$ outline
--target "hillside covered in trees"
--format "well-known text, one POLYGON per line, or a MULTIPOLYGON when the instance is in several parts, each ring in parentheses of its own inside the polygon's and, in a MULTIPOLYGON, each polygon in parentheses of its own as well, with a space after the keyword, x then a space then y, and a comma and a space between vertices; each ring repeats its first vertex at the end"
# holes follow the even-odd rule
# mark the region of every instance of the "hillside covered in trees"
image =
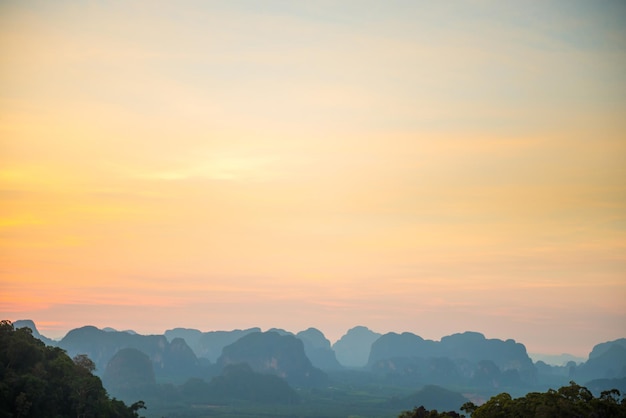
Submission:
POLYGON ((4 320, 0 322, 0 417, 35 417, 39 418, 54 417, 110 417, 129 418, 138 417, 138 410, 144 407, 143 401, 139 401, 130 406, 117 399, 110 399, 99 378, 92 374, 94 363, 85 356, 77 356, 72 360, 63 349, 46 345, 34 336, 29 328, 21 328, 16 330, 11 322, 4 320))
MULTIPOLYGON (((595 397, 590 390, 571 381, 568 386, 564 386, 556 390, 551 389, 544 393, 532 392, 525 396, 513 399, 510 394, 504 392, 493 397, 481 406, 477 406, 471 402, 464 403, 460 409, 472 418, 501 418, 508 417, 531 418, 621 418, 626 417, 626 398, 620 399, 621 393, 615 389, 602 392, 599 397, 595 397)), ((428 410, 422 406, 400 413, 399 418, 459 418, 467 416, 454 411, 439 412, 436 410, 428 410)))

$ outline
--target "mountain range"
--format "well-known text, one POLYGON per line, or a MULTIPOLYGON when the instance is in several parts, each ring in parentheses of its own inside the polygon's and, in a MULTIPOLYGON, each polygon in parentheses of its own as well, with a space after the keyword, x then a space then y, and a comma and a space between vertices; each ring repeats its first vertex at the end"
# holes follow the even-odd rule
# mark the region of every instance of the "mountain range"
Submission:
POLYGON ((131 331, 119 331, 86 326, 72 330, 58 342, 39 334, 33 320, 15 321, 15 328, 30 327, 33 336, 47 344, 63 348, 71 357, 84 353, 95 362, 97 376, 101 376, 107 390, 124 400, 125 393, 137 396, 143 392, 158 393, 158 383, 167 382, 181 386, 181 393, 194 394, 201 386, 208 393, 249 399, 256 390, 267 390, 273 399, 293 402, 297 398, 292 388, 323 388, 332 386, 334 381, 354 385, 379 385, 411 389, 439 387, 495 393, 503 388, 520 393, 564 384, 571 380, 589 384, 594 390, 601 391, 621 385, 626 378, 626 338, 595 345, 586 362, 553 366, 542 361, 532 362, 524 345, 513 340, 488 339, 478 332, 465 332, 443 337, 440 341, 427 340, 413 333, 389 333, 382 335, 361 326, 351 329, 333 345, 320 330, 312 328, 296 333, 275 329, 263 332, 258 327, 242 330, 202 332, 196 329, 178 328, 166 331, 163 335, 141 335, 131 331), (238 381, 247 382, 240 393, 233 389, 238 381))

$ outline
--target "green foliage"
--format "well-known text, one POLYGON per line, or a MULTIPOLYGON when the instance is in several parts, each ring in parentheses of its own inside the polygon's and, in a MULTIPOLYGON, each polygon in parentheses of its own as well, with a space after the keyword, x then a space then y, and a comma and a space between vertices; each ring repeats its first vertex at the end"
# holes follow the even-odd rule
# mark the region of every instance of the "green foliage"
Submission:
POLYGON ((11 321, 4 320, 0 322, 0 418, 9 417, 33 417, 50 418, 75 416, 79 418, 96 417, 110 417, 131 418, 138 417, 138 410, 145 407, 142 402, 129 407, 120 401, 109 399, 100 379, 92 374, 94 363, 86 356, 77 356, 73 362, 61 348, 47 346, 32 336, 32 331, 27 328, 15 329, 11 321))
MULTIPOLYGON (((551 389, 544 393, 532 392, 523 397, 514 399, 507 393, 501 393, 493 397, 481 406, 477 406, 471 402, 466 402, 460 409, 472 418, 588 418, 626 418, 626 398, 620 400, 621 395, 618 389, 603 391, 598 399, 585 387, 578 385, 574 382, 557 390, 551 389)), ((398 418, 426 418, 465 417, 455 412, 444 412, 440 413, 435 410, 429 411, 421 406, 400 414, 398 418)))
POLYGON ((436 410, 427 410, 422 406, 416 407, 411 411, 406 411, 400 414, 398 418, 458 418, 465 417, 453 411, 441 412, 441 413, 436 410))
POLYGON ((620 392, 615 389, 603 392, 599 398, 594 397, 588 389, 571 381, 569 385, 556 390, 551 389, 544 393, 532 392, 523 397, 513 399, 508 393, 502 393, 493 397, 479 408, 470 403, 465 404, 462 409, 470 413, 472 418, 522 417, 552 417, 575 418, 592 417, 597 418, 626 417, 626 400, 620 400, 620 392))
POLYGON ((86 370, 90 373, 92 373, 95 371, 96 367, 95 363, 85 354, 79 354, 74 357, 73 358, 74 363, 79 366, 86 370))

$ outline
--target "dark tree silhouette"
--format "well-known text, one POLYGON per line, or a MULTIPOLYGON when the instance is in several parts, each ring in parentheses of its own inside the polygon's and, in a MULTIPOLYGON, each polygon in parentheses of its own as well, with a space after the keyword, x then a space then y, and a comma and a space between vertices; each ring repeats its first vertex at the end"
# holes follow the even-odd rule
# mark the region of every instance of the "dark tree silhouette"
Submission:
POLYGON ((133 418, 138 417, 138 410, 146 406, 140 401, 129 407, 119 400, 109 398, 100 379, 92 374, 95 366, 87 356, 81 355, 75 357, 74 362, 61 348, 48 346, 33 336, 31 330, 27 328, 15 329, 11 321, 4 320, 0 322, 0 417, 38 418, 75 417, 79 418, 106 417, 133 418))

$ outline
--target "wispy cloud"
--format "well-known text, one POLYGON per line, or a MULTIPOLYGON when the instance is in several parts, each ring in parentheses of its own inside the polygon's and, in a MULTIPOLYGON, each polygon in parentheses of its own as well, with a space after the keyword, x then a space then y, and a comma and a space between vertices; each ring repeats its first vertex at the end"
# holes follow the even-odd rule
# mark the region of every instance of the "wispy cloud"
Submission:
POLYGON ((201 179, 233 181, 262 181, 270 179, 276 174, 275 165, 277 158, 255 155, 253 156, 234 156, 210 157, 200 163, 196 161, 191 161, 187 165, 177 168, 138 174, 136 177, 155 180, 167 180, 171 181, 201 179))

